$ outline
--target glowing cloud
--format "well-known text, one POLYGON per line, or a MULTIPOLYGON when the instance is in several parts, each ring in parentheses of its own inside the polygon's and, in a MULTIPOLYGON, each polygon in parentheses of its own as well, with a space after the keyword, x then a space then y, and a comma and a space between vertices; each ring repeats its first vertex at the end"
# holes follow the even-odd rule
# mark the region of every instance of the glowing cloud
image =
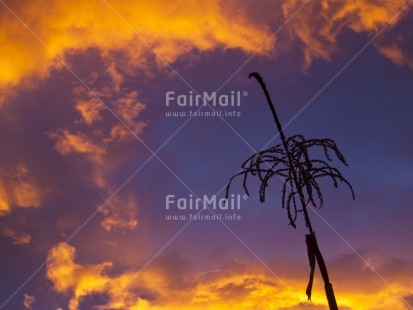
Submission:
POLYGON ((30 176, 28 169, 25 165, 20 164, 10 169, 0 170, 0 217, 10 212, 15 207, 19 207, 26 208, 30 207, 35 208, 41 206, 41 200, 43 195, 42 192, 35 182, 30 176))
POLYGON ((34 298, 36 297, 26 294, 24 294, 23 297, 23 305, 25 308, 26 309, 32 309, 32 306, 36 299, 34 298))
MULTIPOLYGON (((147 123, 139 119, 141 112, 145 109, 145 105, 139 101, 138 92, 123 87, 123 75, 119 73, 114 63, 110 62, 102 74, 98 75, 93 73, 88 77, 91 89, 89 90, 82 87, 73 88, 74 100, 74 108, 78 113, 79 118, 75 119, 70 129, 64 128, 57 129, 48 135, 55 143, 54 147, 57 152, 66 157, 78 160, 82 164, 86 164, 91 171, 90 175, 92 183, 98 190, 102 191, 109 197, 116 191, 116 187, 111 185, 110 176, 123 161, 116 158, 113 153, 123 146, 139 137, 147 123), (106 83, 99 83, 100 79, 105 79, 106 83), (116 114, 115 118, 112 113, 116 114)), ((136 218, 137 210, 137 202, 133 196, 123 192, 98 206, 100 212, 104 217, 101 226, 108 231, 115 228, 128 229, 133 229, 137 227, 138 222, 136 218)))
POLYGON ((72 296, 69 303, 69 309, 72 310, 78 309, 81 301, 84 297, 96 294, 109 295, 113 300, 110 307, 115 308, 122 306, 127 306, 138 303, 140 299, 137 290, 140 285, 148 288, 152 286, 162 289, 162 281, 166 281, 160 275, 152 274, 151 280, 146 276, 140 276, 135 279, 135 273, 128 272, 119 276, 112 277, 106 274, 105 270, 112 266, 112 262, 105 262, 95 265, 82 265, 75 263, 75 248, 64 243, 60 243, 50 250, 48 257, 47 272, 47 276, 53 283, 53 287, 57 292, 66 293, 70 292, 72 296), (132 287, 125 287, 130 283, 132 287), (131 292, 131 288, 135 290, 135 293, 131 292), (139 285, 135 284, 138 279, 139 285))
POLYGON ((104 105, 96 98, 90 98, 90 100, 89 101, 83 100, 81 100, 77 102, 75 107, 77 111, 81 114, 82 118, 82 122, 86 123, 86 124, 90 125, 95 121, 101 119, 100 115, 103 109, 104 109, 104 105))
POLYGON ((154 57, 148 45, 152 47, 158 56, 158 64, 165 65, 162 60, 171 61, 193 49, 204 51, 216 48, 237 48, 247 52, 265 52, 273 45, 269 44, 261 51, 261 45, 269 36, 269 28, 264 26, 252 25, 241 12, 229 12, 221 1, 216 0, 203 3, 198 1, 182 1, 166 2, 158 0, 150 3, 143 1, 109 1, 108 5, 98 1, 65 1, 51 2, 44 0, 18 2, 6 1, 8 9, 4 7, 0 12, 1 27, 0 34, 0 84, 15 84, 30 76, 46 77, 52 67, 61 65, 56 57, 63 59, 67 52, 97 47, 105 54, 121 50, 133 60, 128 65, 139 64, 154 57), (30 31, 15 17, 17 16, 29 27, 30 31), (122 15, 126 21, 119 17, 118 14, 122 15))
MULTIPOLYGON (((0 85, 14 85, 27 82, 30 77, 42 78, 47 76, 52 68, 62 68, 61 60, 65 60, 68 54, 84 51, 91 48, 98 48, 104 58, 118 60, 129 73, 139 67, 144 69, 150 62, 164 66, 192 50, 207 51, 218 48, 225 49, 239 49, 247 53, 257 53, 263 55, 274 54, 278 37, 272 35, 269 21, 258 22, 248 18, 248 12, 234 9, 236 5, 216 0, 205 2, 182 0, 169 3, 159 0, 153 1, 149 4, 143 1, 78 1, 74 3, 67 1, 50 2, 45 0, 27 1, 17 3, 6 1, 7 8, 0 11, 0 85)), ((308 67, 314 59, 330 59, 332 55, 340 49, 337 42, 338 36, 348 29, 361 33, 374 34, 387 24, 394 28, 406 14, 397 15, 409 0, 362 0, 358 1, 346 0, 323 0, 321 1, 308 1, 302 10, 285 25, 291 38, 279 44, 291 49, 291 43, 298 41, 303 51, 305 64, 308 67)), ((303 5, 304 0, 290 0, 274 4, 274 11, 283 11, 283 18, 275 21, 278 28, 303 5)), ((406 50, 402 51, 400 42, 395 42, 384 48, 378 47, 384 56, 398 63, 411 63, 403 59, 409 58, 406 50)), ((123 78, 112 65, 108 70, 118 84, 123 78)))
MULTIPOLYGON (((292 19, 287 26, 292 40, 298 39, 300 43, 304 56, 305 62, 305 67, 308 67, 314 59, 321 59, 330 60, 332 55, 341 49, 338 44, 338 37, 347 29, 357 32, 373 35, 387 25, 391 28, 397 24, 407 13, 399 14, 402 10, 408 4, 408 0, 383 0, 379 1, 365 0, 356 1, 348 0, 325 0, 321 1, 309 1, 299 14, 299 17, 292 19)), ((295 0, 291 0, 283 3, 283 10, 284 16, 288 16, 295 12, 303 3, 303 1, 295 0)), ((400 56, 394 51, 387 50, 381 53, 395 62, 400 62, 400 56)))
MULTIPOLYGON (((243 309, 327 309, 323 287, 316 285, 311 303, 307 301, 304 291, 307 278, 282 276, 282 282, 255 263, 239 262, 224 268, 202 273, 178 271, 154 264, 143 271, 128 271, 118 275, 110 276, 106 272, 112 265, 111 261, 93 265, 83 265, 75 262, 75 247, 61 243, 51 249, 48 256, 47 275, 57 292, 70 294, 69 310, 79 309, 80 304, 86 296, 97 295, 108 297, 109 301, 106 305, 95 306, 99 309, 179 309, 187 310, 204 309, 226 309, 230 308, 243 309)), ((400 269, 388 259, 379 272, 391 280, 391 288, 385 285, 371 272, 365 269, 359 260, 350 255, 336 262, 347 266, 351 265, 354 275, 343 275, 336 287, 339 293, 338 300, 343 309, 369 310, 373 308, 383 310, 388 309, 402 310, 406 307, 399 296, 411 296, 411 288, 408 283, 413 277, 412 270, 400 269)), ((321 283, 321 279, 316 279, 316 283, 321 283)))
POLYGON ((113 197, 102 209, 101 212, 105 217, 101 224, 101 225, 105 230, 109 231, 115 228, 128 229, 133 229, 137 227, 138 223, 136 218, 137 202, 133 195, 128 195, 130 196, 125 198, 118 196, 113 197))
POLYGON ((101 226, 108 231, 115 228, 128 229, 133 229, 137 227, 138 222, 136 218, 137 214, 137 203, 134 196, 125 194, 112 196, 116 189, 111 185, 110 176, 117 164, 110 160, 110 145, 119 141, 130 140, 131 134, 123 127, 119 129, 118 133, 122 133, 122 136, 113 136, 113 128, 118 128, 116 123, 112 128, 108 137, 103 138, 97 133, 98 139, 94 136, 90 137, 80 132, 74 134, 66 130, 58 130, 49 136, 55 140, 55 149, 61 154, 65 156, 69 155, 80 156, 80 160, 87 163, 92 172, 90 176, 93 185, 98 189, 106 194, 111 199, 108 201, 103 201, 101 205, 97 206, 100 212, 104 217, 101 226))
POLYGON ((1 227, 0 230, 0 235, 1 235, 7 238, 11 239, 12 243, 16 245, 25 245, 29 244, 31 240, 31 236, 28 234, 19 232, 9 227, 1 227))
POLYGON ((51 138, 55 139, 56 141, 55 147, 57 151, 63 155, 67 155, 73 153, 84 154, 91 160, 100 162, 102 157, 105 153, 105 149, 99 145, 95 144, 85 135, 81 133, 72 133, 67 130, 59 130, 51 135, 51 138))

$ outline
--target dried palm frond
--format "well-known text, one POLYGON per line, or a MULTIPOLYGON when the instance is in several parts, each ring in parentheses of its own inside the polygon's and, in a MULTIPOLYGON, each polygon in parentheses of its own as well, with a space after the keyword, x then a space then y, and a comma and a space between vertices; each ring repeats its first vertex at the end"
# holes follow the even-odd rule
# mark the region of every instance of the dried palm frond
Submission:
POLYGON ((228 198, 230 187, 233 180, 239 176, 243 176, 243 186, 245 193, 249 195, 247 183, 248 176, 256 177, 260 180, 259 197, 260 202, 265 202, 267 188, 271 179, 276 176, 282 180, 282 208, 286 208, 290 226, 296 227, 297 216, 301 211, 304 215, 305 221, 310 233, 306 237, 306 241, 311 270, 306 293, 310 300, 316 259, 320 268, 330 309, 334 310, 338 309, 334 294, 333 288, 330 282, 324 260, 319 249, 315 234, 307 210, 309 205, 320 209, 323 204, 323 196, 318 179, 329 178, 336 188, 341 182, 349 188, 354 199, 354 192, 351 185, 338 169, 329 164, 334 160, 330 153, 344 165, 348 165, 343 155, 333 140, 329 138, 319 139, 307 139, 302 135, 296 135, 286 138, 274 106, 263 79, 257 72, 249 74, 258 81, 265 95, 282 143, 268 149, 258 152, 247 159, 241 166, 242 170, 230 178, 226 190, 226 197, 228 198), (319 149, 325 154, 323 158, 313 158, 309 152, 319 149))

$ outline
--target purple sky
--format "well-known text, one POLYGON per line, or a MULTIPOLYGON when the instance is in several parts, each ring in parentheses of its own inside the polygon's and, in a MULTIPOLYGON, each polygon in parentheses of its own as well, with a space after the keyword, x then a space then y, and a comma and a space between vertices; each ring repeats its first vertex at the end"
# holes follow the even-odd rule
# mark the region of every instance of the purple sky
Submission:
MULTIPOLYGON (((0 181, 0 309, 306 309, 327 309, 321 278, 316 274, 313 302, 307 302, 305 292, 309 271, 305 240, 306 228, 302 217, 297 220, 297 230, 288 225, 287 211, 281 208, 281 179, 271 181, 265 203, 258 202, 259 181, 249 179, 250 198, 244 200, 241 177, 233 182, 230 194, 241 195, 240 210, 215 210, 217 214, 238 216, 236 221, 189 220, 196 210, 180 210, 176 205, 166 208, 166 197, 184 198, 210 196, 224 197, 228 179, 239 170, 242 162, 254 153, 280 143, 277 130, 259 85, 247 75, 255 70, 263 76, 288 137, 299 133, 308 138, 332 138, 346 157, 349 167, 333 162, 353 186, 357 198, 353 201, 345 185, 336 190, 329 180, 321 182, 325 200, 323 208, 309 211, 335 290, 340 309, 413 309, 412 198, 410 192, 413 184, 412 109, 413 88, 412 11, 410 1, 259 1, 178 1, 173 3, 132 1, 110 2, 79 1, 76 5, 67 1, 51 4, 44 0, 11 2, 0 0, 0 181), (217 92, 218 96, 240 91, 240 107, 215 107, 224 117, 188 117, 198 108, 166 103, 166 93, 217 92), (168 117, 168 112, 183 112, 186 116, 168 117), (185 220, 169 220, 171 215, 186 216, 185 220), (224 115, 235 111, 234 118, 224 115)), ((212 214, 207 209, 199 214, 212 214)), ((199 111, 211 111, 207 106, 199 111)))

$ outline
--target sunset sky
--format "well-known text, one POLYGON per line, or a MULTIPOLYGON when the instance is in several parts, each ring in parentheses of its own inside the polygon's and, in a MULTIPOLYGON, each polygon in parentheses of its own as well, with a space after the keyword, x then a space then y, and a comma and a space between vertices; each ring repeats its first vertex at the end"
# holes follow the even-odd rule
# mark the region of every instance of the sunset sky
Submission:
POLYGON ((281 208, 282 179, 274 178, 270 183, 265 203, 259 203, 259 181, 248 179, 249 198, 243 194, 242 178, 234 180, 229 193, 241 202, 237 210, 187 210, 166 203, 168 198, 188 202, 202 196, 224 198, 226 184, 251 154, 281 143, 260 86, 247 75, 254 71, 261 73, 271 94, 287 136, 300 133, 309 138, 333 138, 350 165, 332 161, 354 187, 356 200, 344 185, 335 189, 330 181, 321 181, 325 206, 308 210, 333 284, 340 310, 413 310, 413 30, 413 0, 208 0, 204 1, 78 0, 0 0, 0 309, 70 310, 85 309, 250 309, 317 310, 328 309, 322 280, 317 268, 312 300, 308 302, 305 292, 310 271, 305 240, 307 230, 301 213, 295 230, 289 223, 286 210, 281 208), (176 100, 167 104, 167 93, 184 98, 216 91, 221 98, 239 96, 239 106, 190 106, 176 100), (220 214, 223 220, 207 220, 201 216, 220 214), (222 117, 201 115, 214 110, 222 117))

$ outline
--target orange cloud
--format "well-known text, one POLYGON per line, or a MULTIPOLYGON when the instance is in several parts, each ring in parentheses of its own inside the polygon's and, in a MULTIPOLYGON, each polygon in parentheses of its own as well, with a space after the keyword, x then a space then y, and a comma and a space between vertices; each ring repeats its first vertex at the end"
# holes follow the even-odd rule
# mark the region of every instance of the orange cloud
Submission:
POLYGON ((87 101, 85 100, 81 100, 76 103, 75 107, 76 109, 80 114, 82 118, 82 121, 88 125, 91 125, 94 121, 102 119, 101 118, 101 113, 104 109, 104 105, 95 97, 96 98, 89 98, 91 99, 87 101))
POLYGON ((94 143, 85 135, 81 133, 72 133, 68 130, 58 130, 50 135, 56 142, 55 147, 57 151, 63 155, 66 155, 74 153, 77 154, 83 154, 87 156, 90 160, 100 162, 102 159, 102 157, 106 152, 105 148, 94 143))
POLYGON ((26 208, 30 207, 35 208, 40 206, 43 194, 39 187, 36 185, 35 181, 31 178, 27 166, 19 164, 10 169, 4 170, 0 170, 0 217, 10 212, 15 207, 19 207, 26 208))
MULTIPOLYGON (((130 142, 140 143, 135 138, 141 136, 142 132, 146 126, 146 122, 140 119, 141 113, 147 106, 140 101, 138 92, 124 86, 124 78, 126 74, 114 61, 105 62, 103 72, 99 75, 92 73, 88 78, 91 92, 82 87, 76 87, 73 91, 75 98, 75 108, 79 113, 81 118, 74 122, 74 126, 83 131, 82 135, 87 141, 103 150, 98 157, 91 155, 83 157, 92 163, 93 181, 99 190, 103 190, 109 198, 117 188, 111 184, 110 178, 112 174, 120 164, 124 164, 124 160, 113 157, 113 152, 130 142), (102 79, 108 82, 101 83, 102 79), (115 118, 112 113, 116 114, 115 118)), ((108 231, 118 228, 123 229, 134 229, 138 226, 137 213, 137 202, 134 196, 123 191, 106 202, 100 209, 100 213, 104 216, 101 226, 108 231)))
POLYGON ((56 291, 62 293, 70 293, 69 310, 79 309, 81 301, 87 296, 99 294, 109 297, 111 301, 106 305, 96 309, 198 309, 227 309, 231 306, 240 309, 250 309, 254 307, 265 308, 276 302, 281 306, 290 306, 305 301, 305 295, 299 297, 297 286, 287 293, 271 278, 260 273, 254 274, 247 273, 226 275, 196 274, 190 279, 184 279, 184 287, 173 287, 172 276, 167 274, 163 271, 156 268, 149 268, 141 273, 137 271, 129 271, 116 276, 109 276, 106 271, 112 266, 111 262, 106 262, 94 265, 83 265, 75 262, 75 247, 63 243, 56 245, 48 254, 47 277, 51 280, 56 291))
POLYGON ((409 17, 405 18, 399 23, 394 27, 388 31, 375 42, 375 46, 377 47, 381 54, 391 60, 396 64, 400 66, 406 66, 413 69, 413 51, 411 47, 411 41, 413 40, 413 36, 412 32, 403 32, 402 29, 409 29, 412 22, 412 16, 410 15, 409 17))
POLYGON ((102 208, 101 212, 105 217, 103 221, 102 220, 101 225, 107 232, 115 228, 126 229, 132 229, 136 228, 138 224, 136 212, 137 212, 137 204, 136 200, 132 194, 127 197, 115 196, 102 208))
POLYGON ((115 113, 121 118, 123 122, 127 125, 128 129, 122 124, 118 124, 112 127, 109 141, 118 140, 122 141, 131 136, 130 129, 135 135, 139 136, 146 125, 146 123, 142 122, 137 122, 135 121, 145 107, 145 105, 138 101, 138 93, 135 91, 133 91, 118 99, 115 109, 115 113))
MULTIPOLYGON (((339 51, 338 38, 346 29, 350 29, 355 32, 364 32, 373 35, 382 29, 385 25, 389 24, 390 28, 396 25, 407 13, 397 15, 407 4, 409 0, 378 0, 380 1, 366 0, 355 1, 351 0, 323 0, 321 1, 309 1, 296 18, 292 19, 287 26, 292 40, 298 39, 301 45, 303 51, 305 62, 305 67, 307 67, 316 59, 321 59, 330 60, 332 55, 339 51)), ((294 13, 304 2, 300 0, 292 0, 283 2, 283 12, 286 17, 294 13)), ((399 57, 393 52, 387 51, 387 53, 383 52, 383 55, 393 60, 399 57)))
POLYGON ((130 288, 122 289, 126 287, 128 283, 132 281, 132 286, 135 290, 140 284, 147 288, 154 287, 162 288, 162 281, 166 281, 161 275, 151 274, 152 277, 144 276, 137 277, 135 281, 133 272, 127 272, 121 275, 112 277, 106 274, 106 270, 112 266, 112 263, 107 261, 96 265, 83 265, 75 263, 75 257, 76 251, 74 247, 64 243, 60 243, 51 249, 48 254, 47 275, 48 279, 52 281, 54 289, 58 292, 65 293, 71 293, 72 296, 69 302, 69 309, 74 310, 79 309, 80 302, 87 296, 98 294, 109 295, 114 300, 110 303, 112 308, 119 308, 119 305, 127 306, 139 303, 140 298, 134 295, 130 288), (135 285, 137 280, 139 280, 139 285, 135 285))
MULTIPOLYGON (((160 59, 170 62, 192 49, 204 51, 216 48, 236 48, 248 52, 260 52, 261 44, 270 36, 268 27, 251 24, 241 12, 228 12, 221 1, 216 0, 205 2, 182 0, 169 3, 159 0, 148 3, 144 1, 109 1, 115 12, 103 2, 95 1, 64 1, 52 2, 44 0, 18 2, 6 1, 9 9, 5 7, 1 10, 0 45, 0 84, 16 84, 31 76, 46 77, 52 67, 61 66, 55 55, 63 59, 68 52, 85 50, 89 48, 99 48, 105 55, 115 51, 124 51, 127 56, 138 62, 129 62, 128 66, 136 66, 152 58, 152 52, 148 50, 147 44, 151 45, 159 57, 158 64, 165 65, 160 59), (13 15, 16 14, 30 29, 32 33, 13 15), (33 36, 34 32, 44 45, 33 36), (117 13, 123 16, 127 22, 120 18, 117 13)), ((268 44, 262 52, 268 51, 272 44, 268 44)))
MULTIPOLYGON (((340 50, 337 42, 338 36, 347 29, 361 33, 373 34, 389 23, 392 29, 407 15, 407 11, 397 17, 398 12, 407 4, 409 0, 331 0, 307 1, 303 9, 285 25, 291 37, 273 36, 265 45, 262 44, 272 36, 271 24, 275 23, 278 28, 303 5, 304 0, 289 0, 274 4, 274 12, 282 11, 283 19, 265 22, 249 18, 246 9, 236 9, 237 5, 232 1, 227 3, 216 0, 205 2, 190 0, 181 0, 169 3, 159 0, 149 2, 128 0, 103 2, 82 0, 75 3, 66 0, 50 2, 45 0, 27 1, 16 3, 9 1, 0 13, 0 85, 16 85, 20 83, 27 84, 30 78, 46 78, 52 68, 63 68, 58 58, 65 59, 70 53, 83 52, 91 48, 97 48, 104 58, 121 65, 125 72, 131 73, 138 68, 147 68, 149 63, 165 66, 165 61, 170 63, 192 50, 207 51, 215 49, 239 49, 247 53, 257 53, 263 55, 273 54, 281 46, 287 46, 290 50, 292 42, 299 42, 303 51, 305 66, 309 66, 314 59, 330 59, 333 54, 340 50), (32 30, 30 31, 18 20, 17 15, 32 30), (281 38, 285 41, 275 45, 281 38)), ((400 57, 407 58, 406 51, 401 53, 397 43, 382 50, 383 55, 398 63, 406 63, 400 61, 400 57)), ((113 64, 106 69, 111 75, 114 83, 119 85, 124 78, 113 64)))
POLYGON ((115 68, 115 64, 112 62, 107 65, 107 71, 99 77, 107 77, 111 78, 111 82, 100 86, 95 86, 98 76, 93 73, 89 80, 92 90, 86 90, 83 86, 74 88, 73 92, 75 96, 75 109, 79 112, 81 119, 75 123, 84 123, 90 126, 95 125, 95 131, 101 138, 98 143, 106 147, 112 143, 127 142, 136 139, 136 136, 140 136, 147 123, 138 119, 141 113, 146 107, 139 99, 138 92, 122 87, 123 79, 123 73, 121 73, 115 68), (110 117, 110 122, 102 116, 105 114, 110 117), (111 115, 112 113, 117 116, 111 115))
POLYGON ((23 305, 25 308, 26 309, 32 309, 32 306, 36 299, 34 298, 36 297, 26 294, 24 294, 23 297, 23 305))
POLYGON ((29 244, 31 240, 31 236, 30 235, 26 233, 22 233, 15 230, 9 227, 4 227, 0 228, 0 234, 7 238, 11 239, 13 244, 18 245, 24 245, 29 244))
MULTIPOLYGON (((256 263, 248 262, 238 262, 225 267, 207 272, 183 272, 178 269, 164 266, 169 260, 154 264, 143 271, 129 271, 116 275, 109 275, 107 271, 112 265, 111 261, 93 265, 75 263, 75 247, 61 243, 50 250, 48 258, 47 275, 52 282, 56 291, 62 293, 68 293, 70 297, 69 310, 77 310, 86 296, 99 295, 110 301, 105 305, 96 306, 96 309, 180 309, 184 310, 207 309, 287 309, 291 310, 306 309, 328 309, 321 278, 316 279, 311 303, 306 300, 305 289, 308 278, 306 273, 298 277, 287 276, 288 270, 292 270, 292 266, 275 268, 283 271, 281 276, 283 283, 256 263)), ((368 310, 373 308, 379 310, 391 309, 400 310, 405 309, 405 305, 399 296, 411 296, 412 292, 410 282, 413 278, 412 269, 397 270, 395 265, 384 264, 382 269, 377 270, 391 282, 391 289, 382 283, 372 271, 364 270, 361 261, 352 257, 345 257, 344 265, 350 269, 342 272, 348 276, 338 277, 335 287, 340 309, 368 310)), ((343 260, 339 260, 340 265, 342 270, 343 260)))
MULTIPOLYGON (((97 143, 95 137, 90 137, 80 132, 75 134, 65 130, 58 130, 49 135, 55 140, 55 148, 60 154, 65 155, 73 154, 82 156, 80 159, 87 161, 92 172, 88 175, 98 189, 104 192, 107 197, 111 197, 108 201, 102 201, 102 205, 97 206, 100 212, 104 217, 101 225, 105 230, 109 231, 115 228, 126 229, 133 229, 137 227, 138 222, 136 218, 137 214, 137 202, 133 195, 124 195, 118 194, 112 197, 111 196, 116 189, 111 185, 110 176, 117 164, 111 161, 111 157, 108 153, 111 149, 111 143, 115 140, 112 135, 113 127, 109 137, 101 139, 98 134, 97 143)), ((128 134, 124 133, 123 139, 130 139, 131 134, 128 131, 128 134)), ((113 126, 117 129, 117 124, 113 126)))
MULTIPOLYGON (((80 118, 74 121, 72 130, 64 129, 58 129, 48 135, 55 141, 55 149, 64 156, 70 155, 86 161, 91 171, 90 176, 95 186, 109 197, 117 188, 110 183, 111 175, 121 163, 125 163, 120 159, 114 158, 113 154, 120 146, 132 141, 136 141, 136 137, 141 135, 147 123, 139 119, 141 112, 145 109, 145 105, 140 102, 137 91, 129 91, 123 85, 123 76, 116 68, 115 64, 110 62, 101 76, 92 73, 88 79, 92 90, 90 91, 82 87, 75 87, 73 91, 76 110, 79 114, 80 118), (99 78, 109 78, 110 81, 99 86, 96 85, 99 78), (117 115, 118 119, 112 115, 111 111, 117 115)), ((138 222, 136 218, 137 208, 136 199, 131 195, 122 193, 113 197, 100 208, 100 212, 104 217, 101 226, 108 231, 116 228, 125 229, 133 229, 137 227, 138 222)))

